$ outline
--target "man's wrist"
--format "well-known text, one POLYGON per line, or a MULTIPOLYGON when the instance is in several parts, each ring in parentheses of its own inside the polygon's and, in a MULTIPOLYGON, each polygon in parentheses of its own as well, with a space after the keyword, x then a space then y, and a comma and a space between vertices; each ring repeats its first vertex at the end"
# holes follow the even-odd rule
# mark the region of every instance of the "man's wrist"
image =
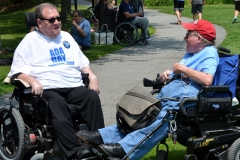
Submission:
POLYGON ((79 32, 82 32, 82 28, 78 26, 77 29, 79 32))

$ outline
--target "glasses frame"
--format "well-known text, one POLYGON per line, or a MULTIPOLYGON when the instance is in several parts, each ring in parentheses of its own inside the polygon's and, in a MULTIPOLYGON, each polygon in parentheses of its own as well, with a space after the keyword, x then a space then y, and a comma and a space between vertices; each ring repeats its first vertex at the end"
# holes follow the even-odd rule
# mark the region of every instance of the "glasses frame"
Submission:
POLYGON ((197 36, 195 37, 199 36, 199 34, 194 32, 193 33, 189 32, 191 33, 187 32, 185 36, 187 40, 189 37, 190 39, 190 35, 197 36))
POLYGON ((59 15, 59 17, 47 19, 45 18, 38 18, 41 20, 48 20, 48 22, 52 24, 57 20, 59 23, 61 21, 61 17, 59 15))

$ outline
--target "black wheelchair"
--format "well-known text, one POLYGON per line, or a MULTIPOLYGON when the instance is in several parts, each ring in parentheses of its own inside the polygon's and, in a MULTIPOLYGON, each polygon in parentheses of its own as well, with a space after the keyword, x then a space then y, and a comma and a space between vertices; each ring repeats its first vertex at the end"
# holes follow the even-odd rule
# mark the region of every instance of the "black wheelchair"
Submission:
MULTIPOLYGON (((61 151, 55 137, 56 137, 54 131, 51 121, 51 114, 46 100, 32 94, 30 86, 26 83, 16 78, 12 83, 15 87, 12 95, 10 98, 10 104, 5 105, 4 107, 0 108, 0 122, 1 130, 0 141, 1 145, 0 152, 0 160, 20 160, 24 159, 37 160, 66 160, 64 155, 61 151), (19 102, 19 108, 11 104, 13 97, 19 102), (30 154, 30 158, 26 158, 26 154, 30 154)), ((71 112, 72 121, 76 131, 83 129, 87 130, 88 128, 85 122, 77 112, 75 105, 69 104, 71 112)), ((88 78, 88 74, 82 73, 83 82, 87 88, 89 83, 88 78)), ((94 156, 87 159, 96 159, 96 156, 94 156)))
MULTIPOLYGON (((183 160, 236 160, 240 159, 240 129, 239 125, 240 115, 240 104, 232 105, 232 93, 229 89, 229 85, 218 85, 216 86, 204 86, 199 93, 197 98, 185 98, 180 103, 179 110, 170 110, 167 114, 173 114, 174 120, 170 124, 170 130, 173 142, 178 142, 186 147, 186 153, 183 160), (208 97, 209 93, 223 93, 227 96, 221 97, 208 97), (196 103, 187 107, 185 105, 189 103, 196 103)), ((156 160, 167 160, 168 156, 169 148, 166 142, 167 136, 165 139, 158 144, 156 148, 156 160), (159 148, 160 145, 163 145, 167 148, 164 150, 159 148)), ((158 74, 156 80, 151 81, 151 80, 144 78, 143 82, 145 87, 154 87, 150 94, 158 93, 164 84, 158 79, 159 75, 158 74)), ((237 58, 238 63, 236 67, 238 74, 236 78, 236 97, 239 102, 240 98, 239 58, 239 54, 237 58)), ((218 49, 219 53, 219 57, 230 57, 234 55, 226 54, 231 52, 230 51, 220 47, 218 49)), ((161 126, 160 123, 145 139, 149 138, 153 132, 161 126)))

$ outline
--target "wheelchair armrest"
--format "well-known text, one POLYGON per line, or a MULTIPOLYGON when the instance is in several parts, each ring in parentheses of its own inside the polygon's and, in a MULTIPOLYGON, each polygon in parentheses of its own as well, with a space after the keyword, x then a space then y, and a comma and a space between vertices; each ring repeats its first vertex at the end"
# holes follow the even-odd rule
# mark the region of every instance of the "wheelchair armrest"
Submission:
POLYGON ((229 86, 223 86, 225 85, 221 86, 204 86, 202 87, 202 91, 207 92, 229 92, 229 86))
MULTIPOLYGON (((30 88, 32 87, 27 82, 20 79, 15 78, 11 83, 13 85, 17 87, 23 89, 27 89, 27 87, 29 91, 29 87, 30 88)), ((87 87, 89 83, 88 75, 89 77, 89 74, 87 73, 83 73, 82 71, 81 75, 82 75, 83 82, 87 87)), ((5 83, 9 83, 10 82, 10 78, 8 77, 6 77, 3 82, 5 83)))
POLYGON ((7 77, 3 80, 3 83, 8 84, 10 84, 10 79, 11 78, 7 77))
POLYGON ((32 87, 28 84, 30 83, 27 83, 27 82, 20 79, 15 78, 11 83, 13 83, 11 84, 17 87, 22 89, 26 89, 32 87))
POLYGON ((185 103, 188 102, 198 102, 198 98, 183 98, 185 99, 181 100, 180 105, 179 105, 181 113, 185 116, 187 116, 188 115, 184 107, 185 103))

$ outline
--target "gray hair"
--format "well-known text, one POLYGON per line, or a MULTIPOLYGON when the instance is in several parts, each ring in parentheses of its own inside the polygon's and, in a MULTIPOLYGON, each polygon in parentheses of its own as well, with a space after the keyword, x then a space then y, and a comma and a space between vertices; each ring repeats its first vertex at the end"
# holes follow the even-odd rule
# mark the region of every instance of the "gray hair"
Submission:
POLYGON ((214 46, 215 44, 215 40, 211 42, 205 38, 203 37, 199 34, 200 35, 202 39, 202 44, 203 42, 204 46, 214 46))
POLYGON ((35 12, 35 21, 39 18, 44 18, 42 14, 43 9, 47 7, 48 8, 53 8, 57 10, 56 6, 50 3, 42 3, 36 7, 35 12))
POLYGON ((194 31, 197 35, 201 37, 201 41, 202 43, 205 47, 208 46, 214 46, 215 44, 215 40, 211 42, 202 36, 196 31, 194 31))
POLYGON ((74 10, 73 13, 73 14, 76 13, 79 15, 77 16, 83 17, 83 13, 82 12, 78 10, 74 10))

